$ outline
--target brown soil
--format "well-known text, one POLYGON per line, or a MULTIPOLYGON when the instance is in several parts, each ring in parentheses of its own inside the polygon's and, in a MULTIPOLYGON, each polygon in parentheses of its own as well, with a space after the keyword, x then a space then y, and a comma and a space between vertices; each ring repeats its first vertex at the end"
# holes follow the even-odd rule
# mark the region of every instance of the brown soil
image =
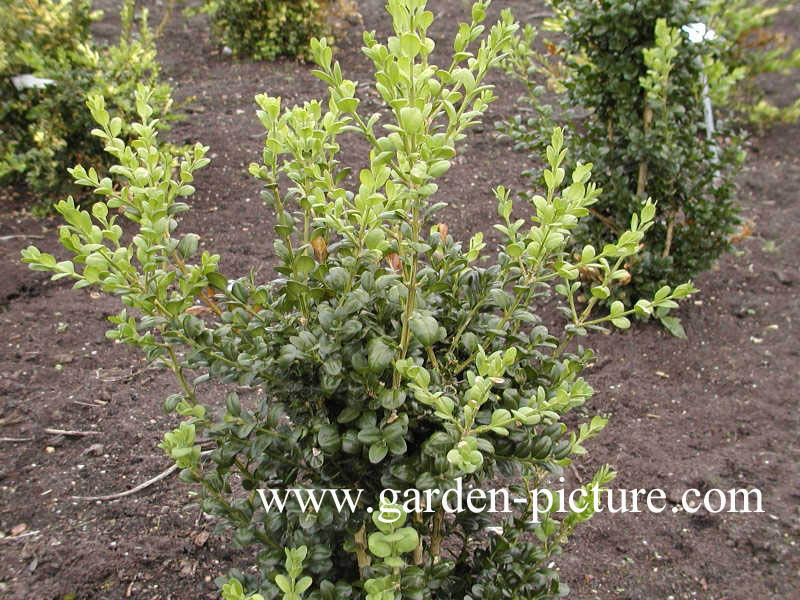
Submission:
MULTIPOLYGON (((575 597, 639 600, 697 598, 734 600, 797 598, 800 591, 798 441, 798 352, 800 221, 800 160, 796 151, 800 125, 778 127, 752 139, 748 160, 738 179, 744 220, 753 220, 755 232, 696 283, 702 291, 679 311, 689 340, 674 339, 654 324, 591 340, 599 358, 587 376, 597 391, 590 410, 611 414, 610 426, 590 445, 590 461, 576 463, 577 473, 587 479, 598 464, 610 463, 619 471, 616 488, 665 488, 669 502, 663 514, 596 515, 573 539, 558 564, 575 597), (672 513, 673 504, 688 487, 704 490, 756 487, 763 491, 764 514, 672 513)), ((145 368, 135 351, 106 341, 107 316, 119 310, 117 301, 51 281, 18 263, 20 249, 31 243, 59 255, 55 218, 36 220, 25 211, 31 202, 23 190, 5 190, 0 205, 0 453, 0 533, 23 537, 0 539, 0 597, 23 600, 126 598, 186 600, 217 597, 213 580, 233 565, 247 565, 247 552, 230 550, 227 540, 211 534, 213 526, 197 509, 185 510, 189 489, 172 476, 135 495, 109 503, 74 500, 74 495, 101 495, 128 489, 170 466, 157 444, 176 419, 163 415, 162 398, 176 386, 163 372, 145 368), (95 436, 69 437, 47 434, 44 427, 98 432, 95 436)), ((312 67, 294 62, 254 63, 230 59, 209 40, 204 19, 175 16, 161 44, 161 60, 179 98, 192 97, 188 118, 171 131, 174 141, 201 141, 211 147, 212 165, 199 175, 192 210, 183 221, 183 230, 201 232, 205 246, 221 254, 225 272, 238 275, 254 268, 262 279, 272 275, 272 214, 261 205, 259 184, 246 173, 246 164, 259 159, 262 140, 252 98, 260 91, 282 96, 286 105, 323 95, 325 87, 309 73, 312 67)), ((450 204, 445 216, 451 233, 462 239, 487 226, 495 211, 489 190, 500 183, 520 190, 526 159, 495 140, 490 124, 470 135, 460 161, 440 186, 450 204)), ((371 80, 369 65, 360 53, 360 35, 351 33, 337 54, 346 75, 365 84, 371 80)), ((433 35, 442 47, 466 12, 465 2, 441 0, 430 3, 438 18, 433 35)), ((517 89, 499 78, 502 99, 491 106, 486 123, 514 114, 517 89)), ((365 27, 389 34, 381 0, 360 0, 365 27)), ((541 9, 540 3, 517 0, 507 3, 523 18, 541 9)), ((357 142, 347 145, 345 160, 357 167, 365 147, 357 142)), ((116 24, 112 14, 96 28, 100 37, 112 37, 116 24)), ((367 86, 360 88, 365 110, 380 106, 367 86)), ((787 32, 800 29, 797 10, 780 24, 787 32)), ((768 90, 778 98, 792 93, 795 81, 768 90)))

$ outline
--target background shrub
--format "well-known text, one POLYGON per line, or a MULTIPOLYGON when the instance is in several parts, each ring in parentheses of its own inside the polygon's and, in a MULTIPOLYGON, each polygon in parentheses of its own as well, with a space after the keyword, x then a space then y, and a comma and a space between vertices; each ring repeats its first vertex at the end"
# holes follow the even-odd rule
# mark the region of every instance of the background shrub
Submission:
POLYGON ((709 135, 704 122, 703 83, 706 76, 714 93, 722 82, 709 76, 719 62, 704 59, 704 53, 713 54, 713 47, 691 43, 682 27, 702 17, 702 4, 684 0, 645 0, 634 3, 605 0, 553 0, 553 6, 560 12, 564 39, 558 51, 545 55, 532 49, 535 30, 516 41, 506 68, 529 82, 529 101, 539 114, 533 123, 520 117, 504 124, 503 129, 519 146, 538 151, 544 142, 541 121, 552 122, 568 113, 543 108, 534 81, 562 72, 564 76, 558 83, 567 91, 560 101, 585 111, 575 126, 581 133, 570 146, 577 160, 593 164, 594 179, 603 190, 600 200, 576 232, 578 242, 599 245, 621 233, 646 196, 659 203, 659 215, 648 235, 646 248, 626 266, 632 273, 632 283, 620 287, 607 299, 647 297, 669 281, 683 281, 710 267, 729 246, 729 237, 737 223, 733 176, 743 157, 739 140, 719 118, 715 134, 709 135), (548 60, 564 61, 559 69, 548 65, 548 60))
POLYGON ((792 122, 800 118, 800 97, 784 105, 777 105, 767 100, 760 79, 763 74, 786 75, 800 68, 800 48, 796 47, 795 40, 774 28, 774 21, 776 16, 795 4, 790 0, 780 0, 774 3, 763 0, 713 0, 707 3, 703 19, 714 32, 714 38, 707 42, 713 46, 717 60, 714 74, 719 79, 727 79, 727 84, 719 87, 714 99, 716 104, 725 106, 746 117, 752 124, 763 126, 780 122, 792 122))
POLYGON ((101 142, 89 133, 93 123, 85 108, 86 93, 100 93, 104 95, 113 114, 122 116, 127 123, 134 114, 134 94, 137 83, 144 83, 154 87, 153 103, 162 118, 170 118, 171 88, 165 84, 158 84, 159 69, 153 37, 147 26, 147 14, 144 10, 137 27, 134 21, 134 0, 126 0, 121 11, 122 28, 118 44, 103 48, 90 38, 89 23, 100 15, 91 12, 89 0, 12 0, 0 8, 0 19, 5 24, 0 32, 0 179, 3 183, 24 181, 43 204, 52 204, 67 191, 78 193, 66 169, 79 163, 99 169, 109 161, 101 142), (18 77, 27 75, 41 80, 37 86, 20 85, 18 77))
POLYGON ((328 21, 330 0, 211 0, 205 3, 204 12, 210 13, 218 39, 237 55, 247 56, 259 60, 272 60, 280 56, 310 58, 309 45, 312 38, 326 37, 329 33, 328 21))

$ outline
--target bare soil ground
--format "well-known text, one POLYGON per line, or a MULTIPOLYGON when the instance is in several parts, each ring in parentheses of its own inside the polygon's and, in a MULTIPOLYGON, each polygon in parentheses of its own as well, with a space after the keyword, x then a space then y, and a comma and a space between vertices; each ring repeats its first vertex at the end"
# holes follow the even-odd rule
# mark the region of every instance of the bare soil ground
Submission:
MULTIPOLYGON (((663 514, 599 514, 580 530, 557 563, 575 599, 656 600, 699 598, 716 600, 787 599, 800 597, 800 477, 798 354, 800 222, 800 125, 776 127, 752 138, 747 161, 738 178, 742 218, 752 221, 755 232, 696 283, 701 291, 679 311, 689 339, 674 339, 652 323, 589 341, 599 357, 587 376, 596 390, 590 410, 611 415, 610 425, 590 446, 590 459, 575 466, 584 479, 600 464, 611 463, 619 473, 616 488, 665 488, 669 501, 663 514), (689 513, 671 511, 685 488, 750 488, 762 490, 764 514, 689 513)), ((57 218, 33 219, 27 211, 32 202, 23 189, 7 189, 0 193, 0 533, 0 597, 18 600, 109 599, 185 600, 217 597, 213 580, 234 565, 248 565, 248 551, 231 550, 227 539, 209 535, 214 527, 198 510, 185 510, 190 489, 172 476, 139 493, 110 503, 75 500, 73 496, 103 495, 127 489, 165 470, 171 464, 156 445, 176 419, 162 414, 162 398, 176 387, 165 373, 147 368, 133 350, 106 341, 107 317, 119 309, 117 301, 52 281, 19 263, 19 250, 31 243, 58 255, 57 218), (45 428, 90 431, 97 435, 78 437, 47 434, 45 428)), ((212 164, 199 175, 192 211, 183 219, 182 230, 200 233, 205 247, 221 254, 225 272, 238 275, 254 269, 263 280, 272 274, 272 214, 261 205, 259 184, 245 172, 248 162, 259 160, 262 137, 252 96, 267 91, 289 104, 324 95, 324 85, 311 75, 311 66, 289 61, 254 63, 230 59, 210 40, 205 19, 175 16, 160 44, 160 58, 179 98, 191 98, 187 119, 170 132, 174 141, 201 141, 211 147, 212 164)), ((515 114, 514 99, 521 91, 497 75, 501 100, 491 106, 486 125, 472 132, 462 157, 439 187, 450 206, 444 216, 451 233, 462 240, 494 221, 495 207, 489 189, 500 184, 520 190, 526 184, 519 176, 529 160, 495 140, 491 122, 515 114)), ((372 76, 355 30, 341 42, 338 57, 347 76, 359 81, 365 110, 379 109, 379 101, 368 85, 372 76)), ((432 35, 443 48, 468 10, 460 0, 430 1, 438 19, 432 35)), ((388 36, 388 23, 380 0, 359 0, 366 28, 388 36)), ((542 8, 537 2, 496 1, 494 11, 510 5, 522 21, 542 8)), ((101 38, 115 35, 114 1, 105 0, 108 16, 95 30, 101 38)), ((346 146, 345 161, 358 167, 363 161, 365 147, 356 141, 346 146)), ((779 24, 787 32, 800 30, 796 9, 779 24)), ((770 87, 772 97, 788 97, 796 81, 770 87)), ((155 20, 164 7, 153 5, 155 20)))

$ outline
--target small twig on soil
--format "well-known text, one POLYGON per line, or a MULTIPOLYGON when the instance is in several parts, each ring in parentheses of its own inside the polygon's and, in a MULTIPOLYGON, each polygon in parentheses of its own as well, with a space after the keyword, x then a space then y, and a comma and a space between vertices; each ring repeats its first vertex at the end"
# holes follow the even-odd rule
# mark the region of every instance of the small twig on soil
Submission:
POLYGON ((106 403, 105 402, 101 402, 89 403, 76 400, 73 400, 72 403, 83 406, 92 407, 101 407, 106 405, 106 403))
POLYGON ((44 236, 40 235, 13 234, 13 235, 0 236, 0 241, 7 241, 13 239, 21 238, 40 239, 44 239, 44 236))
POLYGON ((528 16, 529 19, 542 19, 549 18, 554 16, 554 13, 550 12, 541 12, 537 13, 533 13, 529 15, 528 16))
POLYGON ((167 477, 177 469, 177 464, 173 464, 173 465, 156 476, 131 489, 121 492, 113 494, 100 496, 72 496, 74 500, 96 501, 114 500, 134 494, 167 477))
POLYGON ((131 379, 141 374, 150 367, 153 361, 150 361, 142 367, 138 369, 133 371, 129 374, 124 375, 117 377, 113 377, 109 378, 101 377, 98 368, 97 378, 103 381, 108 383, 122 381, 126 381, 131 379))
MULTIPOLYGON (((136 493, 167 477, 174 472, 178 468, 177 464, 174 464, 154 477, 140 484, 135 487, 125 491, 113 494, 101 496, 72 496, 74 500, 97 501, 102 501, 119 499, 136 493)), ((209 450, 201 452, 201 455, 207 455, 213 451, 209 450)))
POLYGON ((131 597, 132 589, 134 584, 136 580, 136 576, 134 576, 134 578, 128 585, 126 589, 125 597, 127 598, 131 597))
POLYGON ((0 442, 4 442, 17 443, 32 441, 34 438, 30 437, 22 438, 4 437, 0 437, 0 442))
POLYGON ((37 535, 41 532, 38 530, 27 532, 14 536, 0 537, 0 542, 7 541, 16 541, 23 538, 31 536, 37 535))
POLYGON ((84 436, 101 435, 103 432, 89 431, 81 431, 65 430, 49 428, 45 428, 44 432, 49 434, 79 437, 84 436))

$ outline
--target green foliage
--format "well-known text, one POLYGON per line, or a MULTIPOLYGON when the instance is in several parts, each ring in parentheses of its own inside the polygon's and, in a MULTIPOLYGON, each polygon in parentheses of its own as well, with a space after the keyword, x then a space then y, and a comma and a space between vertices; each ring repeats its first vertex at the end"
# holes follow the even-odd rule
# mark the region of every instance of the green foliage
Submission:
POLYGON ((222 586, 222 596, 223 600, 264 600, 260 594, 246 594, 240 581, 232 578, 222 586))
MULTIPOLYGON (((700 4, 685 0, 650 0, 634 3, 605 0, 553 0, 558 10, 565 39, 555 61, 563 58, 567 93, 562 99, 589 112, 580 123, 580 135, 574 142, 576 159, 594 164, 595 180, 604 191, 597 205, 576 231, 577 251, 583 243, 599 244, 620 234, 647 196, 657 202, 660 214, 648 234, 646 248, 625 265, 633 277, 631 283, 620 287, 608 298, 632 301, 649 296, 668 282, 689 279, 710 267, 729 246, 729 237, 737 223, 733 176, 743 157, 738 140, 723 121, 717 123, 717 132, 710 136, 704 124, 703 92, 705 57, 713 54, 711 47, 691 43, 682 27, 698 19, 700 4)), ((537 152, 544 141, 538 128, 518 119, 505 125, 505 132, 520 146, 537 152)), ((531 41, 517 39, 511 50, 523 66, 531 41)), ((506 66, 518 74, 522 68, 511 60, 506 66)), ((590 281, 597 274, 589 269, 582 274, 590 281)), ((719 80, 715 79, 713 89, 720 90, 719 80)))
POLYGON ((330 0, 207 0, 202 10, 211 16, 216 34, 222 43, 229 47, 235 55, 247 56, 259 60, 272 60, 280 56, 310 58, 309 45, 312 39, 327 36, 329 32, 328 21, 330 0))
POLYGON ((218 272, 218 256, 199 251, 196 234, 176 235, 178 214, 189 208, 179 198, 192 195, 193 172, 208 163, 202 145, 184 153, 159 149, 147 90, 137 92, 137 138, 129 144, 118 136, 123 123, 110 117, 97 95, 88 104, 99 127, 95 132, 116 159, 115 182, 79 167, 72 171, 77 183, 105 197, 88 213, 67 199, 56 206, 66 221, 59 236, 72 258, 61 262, 31 246, 22 253, 29 266, 119 296, 127 308, 114 317, 108 337, 133 345, 174 372, 181 390, 165 399, 165 408, 185 417, 180 427, 166 435, 161 447, 182 467, 180 479, 200 486, 202 512, 216 516, 238 546, 257 546, 256 570, 233 571, 233 579, 220 582, 227 600, 278 598, 399 600, 403 598, 557 598, 568 591, 550 564, 578 524, 592 515, 592 500, 616 475, 606 466, 584 485, 581 503, 561 518, 536 495, 607 423, 600 414, 568 427, 563 418, 590 398, 593 390, 580 375, 593 353, 569 342, 605 325, 628 328, 630 315, 667 311, 694 290, 689 284, 663 288, 631 307, 617 301, 597 316, 598 303, 629 275, 622 266, 636 256, 645 234, 655 223, 655 204, 645 201, 616 241, 597 248, 587 245, 573 258, 571 236, 599 195, 587 163, 564 169, 563 131, 555 129, 546 152, 545 191, 530 198, 535 215, 527 222, 516 218, 510 191, 495 189, 502 242, 489 258, 480 231, 462 245, 438 222, 437 179, 448 170, 469 127, 479 122, 495 96, 483 78, 501 59, 516 25, 507 13, 491 29, 483 26, 488 1, 473 4, 471 22, 460 27, 447 69, 428 62, 435 43, 426 34, 434 19, 422 0, 389 0, 395 34, 384 45, 365 32, 364 51, 375 67, 376 88, 391 112, 361 117, 355 82, 344 78, 325 39, 310 44, 318 76, 329 85, 327 104, 314 101, 283 109, 279 98, 259 94, 257 115, 267 133, 261 162, 249 168, 265 185, 264 198, 276 213, 275 241, 279 277, 264 285, 250 277, 229 280, 218 272), (383 490, 486 489, 500 473, 514 480, 510 493, 527 501, 504 514, 464 511, 449 517, 437 493, 420 513, 382 497, 383 490), (368 162, 354 187, 343 187, 347 171, 337 163, 340 133, 360 135, 370 146, 368 162), (206 383, 233 382, 263 391, 248 399, 229 393, 222 411, 205 407, 199 394, 206 383), (297 497, 287 497, 284 510, 265 510, 264 490, 314 489, 320 503, 303 506, 297 497), (536 307, 555 292, 567 321, 552 332, 542 323, 536 307), (319 493, 331 489, 364 490, 355 510, 319 493), (119 213, 137 225, 126 244, 115 220, 119 213), (201 432, 216 445, 204 462, 194 437, 201 432), (598 283, 587 287, 578 277, 585 268, 598 272, 598 283), (488 524, 502 526, 502 535, 481 538, 488 524), (575 298, 583 293, 591 298, 579 309, 575 298))
POLYGON ((707 5, 703 19, 715 33, 714 39, 708 41, 715 49, 714 58, 706 57, 710 81, 718 83, 714 102, 729 107, 739 114, 744 114, 752 124, 763 125, 778 122, 793 122, 800 118, 800 97, 787 106, 777 106, 767 100, 756 78, 765 74, 786 75, 800 68, 800 50, 788 36, 774 30, 774 18, 794 4, 789 0, 774 2, 743 0, 712 0, 707 5))
POLYGON ((0 181, 24 181, 45 205, 49 205, 66 191, 76 191, 66 169, 79 163, 99 168, 107 163, 101 144, 88 133, 93 125, 84 105, 87 93, 98 93, 106 97, 113 112, 120 115, 127 124, 134 116, 134 93, 137 82, 145 83, 155 89, 152 99, 162 117, 169 116, 171 88, 167 84, 157 85, 159 70, 153 38, 148 28, 144 10, 138 28, 134 27, 134 0, 126 0, 122 10, 122 30, 118 44, 104 49, 96 45, 89 36, 89 22, 98 15, 90 12, 89 1, 13 0, 0 7, 0 17, 5 25, 0 34, 0 181), (41 79, 39 86, 17 87, 12 78, 24 75, 41 79))
MULTIPOLYGON (((567 75, 564 68, 564 63, 558 56, 559 48, 550 41, 543 41, 544 51, 539 50, 539 31, 529 23, 514 37, 507 50, 507 55, 500 65, 507 75, 523 83, 527 92, 516 101, 528 114, 515 116, 503 121, 495 122, 495 128, 500 132, 499 139, 513 142, 514 149, 539 154, 543 152, 549 143, 551 132, 558 122, 568 118, 569 108, 565 100, 566 87, 563 85, 567 75)), ((534 175, 533 171, 527 171, 526 176, 534 175)))

